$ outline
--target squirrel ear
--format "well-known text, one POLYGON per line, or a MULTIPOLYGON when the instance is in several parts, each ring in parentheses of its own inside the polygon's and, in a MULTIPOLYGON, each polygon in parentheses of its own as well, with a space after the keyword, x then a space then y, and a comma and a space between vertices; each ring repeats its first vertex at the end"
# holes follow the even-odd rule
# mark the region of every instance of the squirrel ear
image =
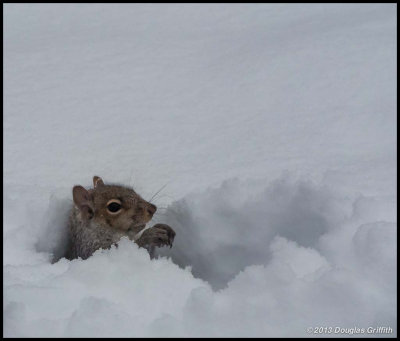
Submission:
POLYGON ((93 217, 94 213, 94 206, 91 197, 90 193, 84 188, 83 187, 78 185, 73 187, 73 200, 75 204, 79 209, 81 212, 84 219, 90 219, 93 217))
POLYGON ((103 180, 98 176, 94 176, 93 178, 93 182, 94 188, 98 187, 99 186, 103 186, 104 184, 103 180))

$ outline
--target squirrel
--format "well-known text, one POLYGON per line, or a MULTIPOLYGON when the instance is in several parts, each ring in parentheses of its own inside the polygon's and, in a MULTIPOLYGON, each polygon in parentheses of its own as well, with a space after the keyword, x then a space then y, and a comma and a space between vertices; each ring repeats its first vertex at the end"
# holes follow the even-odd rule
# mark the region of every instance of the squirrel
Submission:
POLYGON ((65 257, 70 260, 77 258, 88 259, 97 249, 109 249, 112 245, 116 245, 122 236, 126 236, 140 247, 148 248, 150 254, 155 247, 172 246, 175 235, 175 231, 169 226, 165 224, 157 224, 143 231, 138 239, 137 235, 145 228, 146 223, 150 221, 157 209, 156 206, 146 201, 131 188, 119 185, 105 185, 101 177, 93 176, 93 189, 87 190, 79 185, 73 187, 73 200, 74 204, 71 210, 68 223, 70 236, 68 248, 65 257))

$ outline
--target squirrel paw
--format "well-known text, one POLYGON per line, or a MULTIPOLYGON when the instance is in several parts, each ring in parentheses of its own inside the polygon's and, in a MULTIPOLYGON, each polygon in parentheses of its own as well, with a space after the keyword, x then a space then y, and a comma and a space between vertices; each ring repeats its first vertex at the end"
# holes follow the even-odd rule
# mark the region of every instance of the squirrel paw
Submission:
POLYGON ((173 239, 174 241, 175 234, 174 230, 169 226, 165 224, 157 224, 152 227, 144 231, 143 233, 137 242, 140 246, 154 246, 161 247, 166 245, 172 247, 173 239))

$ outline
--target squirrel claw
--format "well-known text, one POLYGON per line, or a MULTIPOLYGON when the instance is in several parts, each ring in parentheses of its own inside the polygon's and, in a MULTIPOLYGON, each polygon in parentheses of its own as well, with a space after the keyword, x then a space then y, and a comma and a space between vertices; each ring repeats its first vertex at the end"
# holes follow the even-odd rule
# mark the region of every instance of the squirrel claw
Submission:
POLYGON ((172 249, 172 244, 175 236, 175 232, 172 228, 165 224, 157 224, 152 227, 144 231, 144 232, 138 242, 139 245, 143 246, 147 245, 160 247, 169 245, 172 249))
POLYGON ((173 242, 176 234, 174 230, 169 226, 165 224, 157 224, 152 227, 153 228, 158 229, 163 231, 163 232, 167 234, 167 241, 166 245, 169 245, 171 249, 172 247, 173 242))

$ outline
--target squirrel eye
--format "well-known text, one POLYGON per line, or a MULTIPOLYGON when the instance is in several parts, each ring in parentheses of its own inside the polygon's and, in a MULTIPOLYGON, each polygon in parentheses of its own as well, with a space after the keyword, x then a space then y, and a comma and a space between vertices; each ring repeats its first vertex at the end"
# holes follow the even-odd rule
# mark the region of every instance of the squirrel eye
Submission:
POLYGON ((121 208, 122 207, 120 202, 115 200, 110 200, 107 205, 107 210, 111 213, 117 213, 121 208))

